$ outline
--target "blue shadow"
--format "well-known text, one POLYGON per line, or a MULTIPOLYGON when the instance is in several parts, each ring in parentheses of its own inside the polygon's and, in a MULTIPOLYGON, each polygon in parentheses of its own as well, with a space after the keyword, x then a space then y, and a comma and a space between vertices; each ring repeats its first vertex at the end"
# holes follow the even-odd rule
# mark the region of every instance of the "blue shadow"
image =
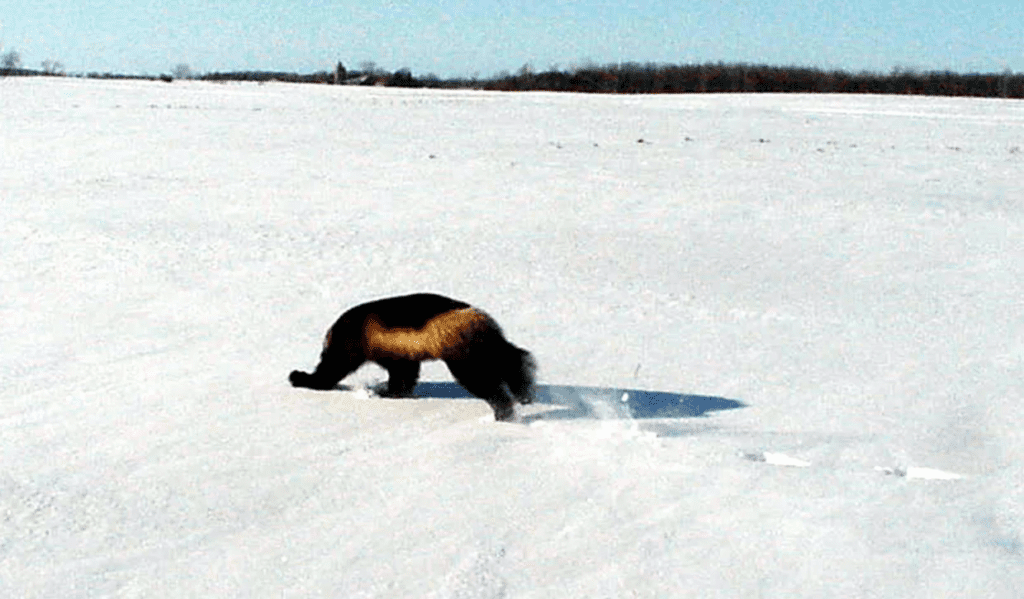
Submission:
MULTIPOLYGON (((536 403, 558 406, 558 409, 545 413, 542 418, 546 420, 557 419, 631 418, 645 419, 699 418, 710 412, 744 408, 747 404, 737 400, 713 396, 618 388, 552 385, 537 385, 536 403)), ((455 382, 422 382, 415 387, 414 394, 419 397, 432 398, 474 398, 467 391, 455 382)))

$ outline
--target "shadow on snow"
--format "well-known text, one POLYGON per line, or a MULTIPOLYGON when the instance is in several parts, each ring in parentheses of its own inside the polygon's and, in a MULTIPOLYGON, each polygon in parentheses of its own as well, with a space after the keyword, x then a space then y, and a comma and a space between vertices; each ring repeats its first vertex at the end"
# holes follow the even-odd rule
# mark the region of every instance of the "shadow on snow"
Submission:
MULTIPOLYGON (((712 396, 617 388, 555 385, 537 385, 535 403, 556 406, 553 410, 523 419, 526 420, 613 419, 673 419, 702 417, 708 412, 736 409, 746 407, 742 401, 712 396)), ((414 395, 423 398, 474 398, 465 389, 455 382, 425 382, 417 384, 414 395)))

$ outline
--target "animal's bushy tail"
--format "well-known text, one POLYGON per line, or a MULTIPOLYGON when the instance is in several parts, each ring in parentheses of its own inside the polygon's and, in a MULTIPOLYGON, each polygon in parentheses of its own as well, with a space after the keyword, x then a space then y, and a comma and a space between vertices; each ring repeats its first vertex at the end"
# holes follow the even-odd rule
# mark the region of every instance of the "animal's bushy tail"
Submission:
POLYGON ((528 404, 533 401, 535 394, 535 380, 536 364, 531 354, 527 351, 506 342, 505 355, 503 362, 503 379, 509 390, 521 404, 528 404))

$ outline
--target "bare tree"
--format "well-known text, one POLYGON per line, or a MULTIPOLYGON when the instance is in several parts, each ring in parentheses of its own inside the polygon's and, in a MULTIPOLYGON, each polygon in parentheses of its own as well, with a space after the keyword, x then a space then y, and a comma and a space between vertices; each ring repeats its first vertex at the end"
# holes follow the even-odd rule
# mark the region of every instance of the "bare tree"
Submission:
POLYGON ((3 74, 9 74, 20 67, 22 59, 20 53, 14 50, 12 50, 0 56, 0 64, 2 67, 3 74))
POLYGON ((360 70, 365 74, 370 75, 378 75, 383 73, 383 69, 382 69, 373 61, 362 61, 359 66, 360 70))
POLYGON ((45 74, 50 75, 58 75, 63 76, 65 73, 64 66, 61 62, 53 60, 44 60, 42 63, 42 69, 45 74))
POLYGON ((188 64, 183 63, 176 65, 172 71, 172 76, 176 79, 189 79, 192 77, 192 73, 191 69, 188 64))

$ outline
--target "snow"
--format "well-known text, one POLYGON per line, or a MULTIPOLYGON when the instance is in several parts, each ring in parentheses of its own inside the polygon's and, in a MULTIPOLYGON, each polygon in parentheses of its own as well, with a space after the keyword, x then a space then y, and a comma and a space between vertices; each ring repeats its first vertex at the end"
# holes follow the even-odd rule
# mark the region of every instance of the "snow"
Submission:
POLYGON ((1024 203, 1024 103, 998 100, 802 95, 598 96, 38 78, 0 80, 3 149, 0 173, 0 595, 15 597, 937 597, 1015 597, 1024 586, 1024 407, 1024 203), (385 373, 367 365, 332 393, 292 389, 286 374, 315 365, 324 331, 344 309, 370 299, 417 291, 441 292, 485 309, 540 363, 540 402, 520 408, 519 423, 494 423, 488 405, 463 393, 440 364, 425 365, 417 399, 387 401, 364 391, 385 373))

